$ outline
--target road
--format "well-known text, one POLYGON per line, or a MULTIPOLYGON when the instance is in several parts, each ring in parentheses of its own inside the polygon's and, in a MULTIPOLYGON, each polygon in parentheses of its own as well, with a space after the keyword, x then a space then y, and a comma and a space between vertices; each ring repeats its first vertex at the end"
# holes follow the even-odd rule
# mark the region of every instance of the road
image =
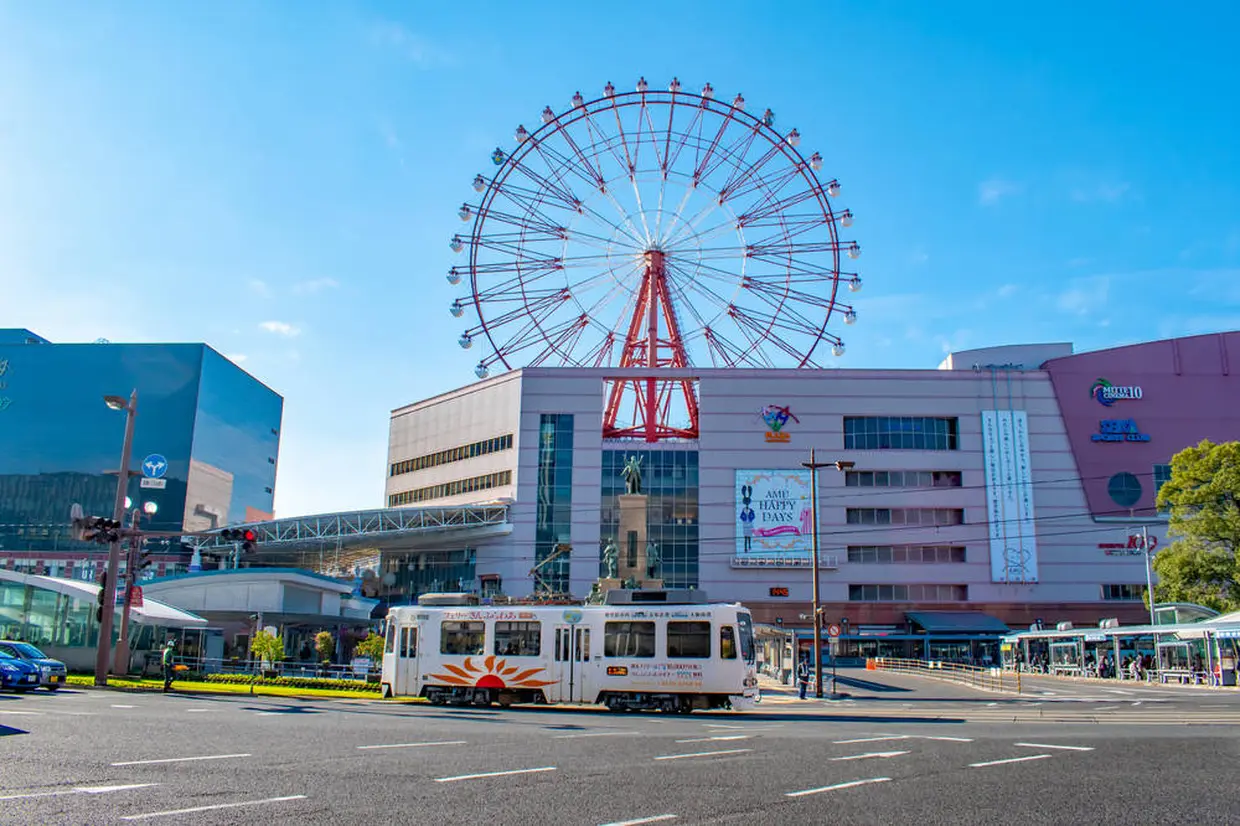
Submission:
POLYGON ((1240 751, 1240 693, 1117 686, 1134 694, 1109 694, 1096 685, 1034 681, 1033 696, 1007 697, 923 679, 860 671, 842 674, 850 700, 801 702, 789 693, 768 694, 758 712, 689 715, 617 714, 593 710, 436 708, 376 701, 291 701, 231 696, 193 696, 87 691, 0 697, 0 824, 186 823, 219 824, 290 822, 301 824, 408 823, 606 824, 877 823, 1231 823, 1238 809, 1230 769, 1240 751))

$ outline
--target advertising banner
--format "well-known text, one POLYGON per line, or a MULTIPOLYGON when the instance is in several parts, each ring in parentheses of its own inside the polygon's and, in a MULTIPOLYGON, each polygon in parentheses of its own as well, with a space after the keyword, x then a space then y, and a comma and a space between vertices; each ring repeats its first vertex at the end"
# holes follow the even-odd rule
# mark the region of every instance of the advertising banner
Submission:
POLYGON ((780 469, 776 470, 736 470, 736 510, 737 544, 733 567, 801 567, 810 565, 812 521, 810 471, 780 469))
POLYGON ((1018 410, 982 411, 982 432, 992 581, 1008 583, 1034 583, 1038 582, 1036 541, 1027 412, 1018 410))

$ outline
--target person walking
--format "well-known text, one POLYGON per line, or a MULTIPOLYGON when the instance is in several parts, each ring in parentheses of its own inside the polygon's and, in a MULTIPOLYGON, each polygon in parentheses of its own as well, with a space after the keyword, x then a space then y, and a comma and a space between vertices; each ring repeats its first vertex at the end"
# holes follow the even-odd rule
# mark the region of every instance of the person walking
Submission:
POLYGON ((810 676, 810 667, 807 659, 802 658, 797 669, 797 677, 799 689, 799 699, 804 700, 806 697, 810 676))
POLYGON ((165 693, 170 692, 174 676, 175 639, 169 639, 166 643, 162 653, 162 672, 164 681, 163 692, 165 693))

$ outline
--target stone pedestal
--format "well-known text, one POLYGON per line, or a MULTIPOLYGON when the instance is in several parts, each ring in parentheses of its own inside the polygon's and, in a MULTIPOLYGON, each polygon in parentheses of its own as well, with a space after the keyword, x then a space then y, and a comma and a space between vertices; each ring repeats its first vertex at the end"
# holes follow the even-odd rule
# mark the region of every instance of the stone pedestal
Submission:
POLYGON ((620 513, 618 531, 616 541, 619 552, 618 578, 622 583, 633 577, 640 588, 657 589, 662 587, 662 579, 651 579, 647 577, 647 547, 648 497, 644 494, 623 494, 619 496, 620 513))

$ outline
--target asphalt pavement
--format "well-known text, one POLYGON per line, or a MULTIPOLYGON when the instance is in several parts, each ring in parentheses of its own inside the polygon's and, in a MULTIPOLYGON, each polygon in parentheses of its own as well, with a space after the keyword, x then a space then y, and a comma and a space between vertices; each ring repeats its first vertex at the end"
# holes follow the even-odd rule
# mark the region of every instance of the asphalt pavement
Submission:
POLYGON ((684 715, 614 713, 592 709, 455 709, 369 700, 335 701, 66 690, 56 694, 0 695, 0 824, 225 823, 371 824, 376 823, 632 824, 1019 823, 1233 823, 1240 813, 1232 778, 1240 747, 1240 692, 1115 686, 1132 694, 1110 694, 1101 686, 1060 681, 1036 684, 1018 698, 920 678, 851 670, 840 674, 845 701, 798 700, 790 690, 767 690, 757 711, 684 715))

